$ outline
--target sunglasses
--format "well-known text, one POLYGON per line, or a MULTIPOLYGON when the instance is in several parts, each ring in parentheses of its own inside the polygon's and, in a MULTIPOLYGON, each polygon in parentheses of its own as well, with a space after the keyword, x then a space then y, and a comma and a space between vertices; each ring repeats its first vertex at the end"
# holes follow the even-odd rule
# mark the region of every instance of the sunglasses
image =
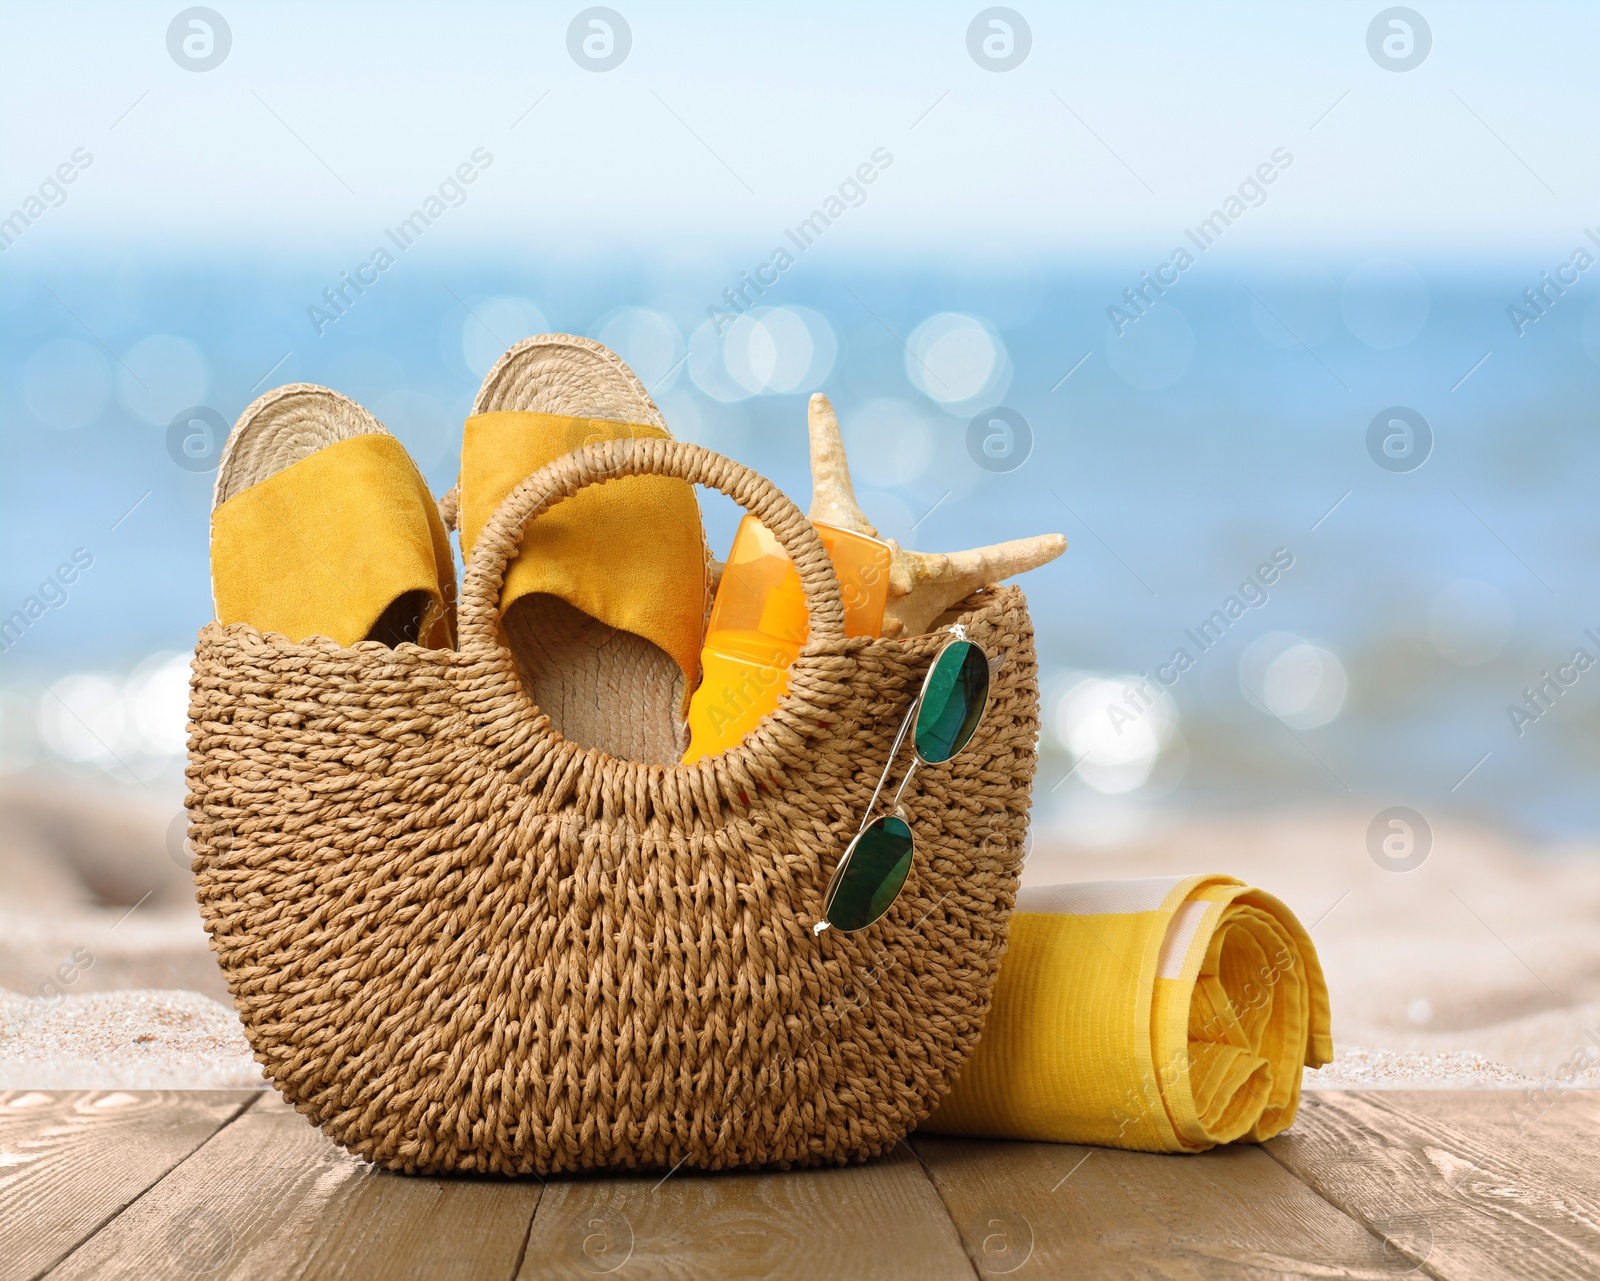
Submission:
POLYGON ((914 852, 914 838, 899 803, 919 763, 936 766, 950 760, 966 747, 981 721, 987 706, 991 677, 1004 660, 991 660, 978 644, 968 639, 960 624, 951 627, 952 638, 937 653, 916 698, 901 725, 861 825, 833 873, 824 899, 823 918, 812 929, 816 935, 829 928, 856 933, 882 918, 897 899, 908 876, 914 852), (908 734, 915 754, 885 815, 871 817, 908 734))

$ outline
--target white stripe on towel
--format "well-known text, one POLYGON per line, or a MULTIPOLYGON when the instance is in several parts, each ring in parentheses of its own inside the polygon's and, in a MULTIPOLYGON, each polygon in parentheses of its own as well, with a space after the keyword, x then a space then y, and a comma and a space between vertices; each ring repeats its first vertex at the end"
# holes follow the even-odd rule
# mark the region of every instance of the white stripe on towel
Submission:
POLYGON ((1014 910, 1021 912, 1075 915, 1123 914, 1156 910, 1183 877, 1153 877, 1146 878, 1022 887, 1018 893, 1014 910))
POLYGON ((1184 903, 1173 916, 1163 943, 1158 963, 1158 977, 1169 979, 1180 979, 1190 947, 1211 903, 1205 900, 1191 900, 1184 903))

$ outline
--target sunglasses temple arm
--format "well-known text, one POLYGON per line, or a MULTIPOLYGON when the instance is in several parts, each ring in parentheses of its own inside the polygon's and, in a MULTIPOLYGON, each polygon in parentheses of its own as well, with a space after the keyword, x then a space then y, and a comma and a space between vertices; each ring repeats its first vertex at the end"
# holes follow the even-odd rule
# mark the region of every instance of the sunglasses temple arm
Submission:
POLYGON ((913 776, 921 759, 913 753, 913 758, 889 807, 891 813, 895 812, 898 808, 903 795, 913 776))
POLYGON ((893 743, 890 754, 867 806, 860 826, 857 833, 858 838, 870 821, 875 807, 916 715, 921 700, 920 694, 908 711, 893 743))

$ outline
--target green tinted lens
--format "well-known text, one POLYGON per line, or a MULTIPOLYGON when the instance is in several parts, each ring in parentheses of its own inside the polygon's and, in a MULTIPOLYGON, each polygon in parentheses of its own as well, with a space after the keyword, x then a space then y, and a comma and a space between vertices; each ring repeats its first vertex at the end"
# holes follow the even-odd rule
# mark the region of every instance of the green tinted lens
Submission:
POLYGON ((913 853, 913 839, 909 826, 899 818, 891 815, 875 819, 852 843, 831 888, 825 911, 826 920, 836 929, 847 932, 863 929, 884 915, 897 897, 908 875, 913 853))
POLYGON ((919 757, 928 764, 938 764, 948 760, 964 748, 974 733, 985 707, 989 688, 990 671, 987 657, 979 646, 969 641, 956 641, 945 647, 936 660, 925 687, 915 724, 915 749, 919 757))

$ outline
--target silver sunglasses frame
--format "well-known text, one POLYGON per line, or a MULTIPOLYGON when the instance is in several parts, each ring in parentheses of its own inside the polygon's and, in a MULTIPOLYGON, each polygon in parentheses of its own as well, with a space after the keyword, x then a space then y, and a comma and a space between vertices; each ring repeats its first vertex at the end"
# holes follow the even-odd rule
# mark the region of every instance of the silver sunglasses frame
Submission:
MULTIPOLYGON (((964 744, 944 760, 952 760, 966 750, 982 723, 992 696, 992 678, 1004 664, 1005 656, 993 657, 980 643, 968 637, 964 626, 958 623, 951 628, 949 637, 934 655, 917 694, 909 708, 895 737, 889 756, 864 813, 862 822, 835 868, 824 895, 822 917, 812 928, 813 935, 818 935, 831 928, 844 933, 858 932, 881 920, 903 890, 904 882, 882 914, 854 930, 845 930, 829 921, 829 914, 837 889, 859 843, 873 819, 873 812, 909 733, 911 738, 913 758, 883 818, 898 817, 909 824, 900 811, 900 801, 919 763, 928 764, 917 749, 915 735, 910 733, 940 659, 954 645, 962 642, 976 646, 990 667, 990 678, 973 732, 964 744)), ((913 833, 913 857, 915 853, 915 838, 913 833)))

